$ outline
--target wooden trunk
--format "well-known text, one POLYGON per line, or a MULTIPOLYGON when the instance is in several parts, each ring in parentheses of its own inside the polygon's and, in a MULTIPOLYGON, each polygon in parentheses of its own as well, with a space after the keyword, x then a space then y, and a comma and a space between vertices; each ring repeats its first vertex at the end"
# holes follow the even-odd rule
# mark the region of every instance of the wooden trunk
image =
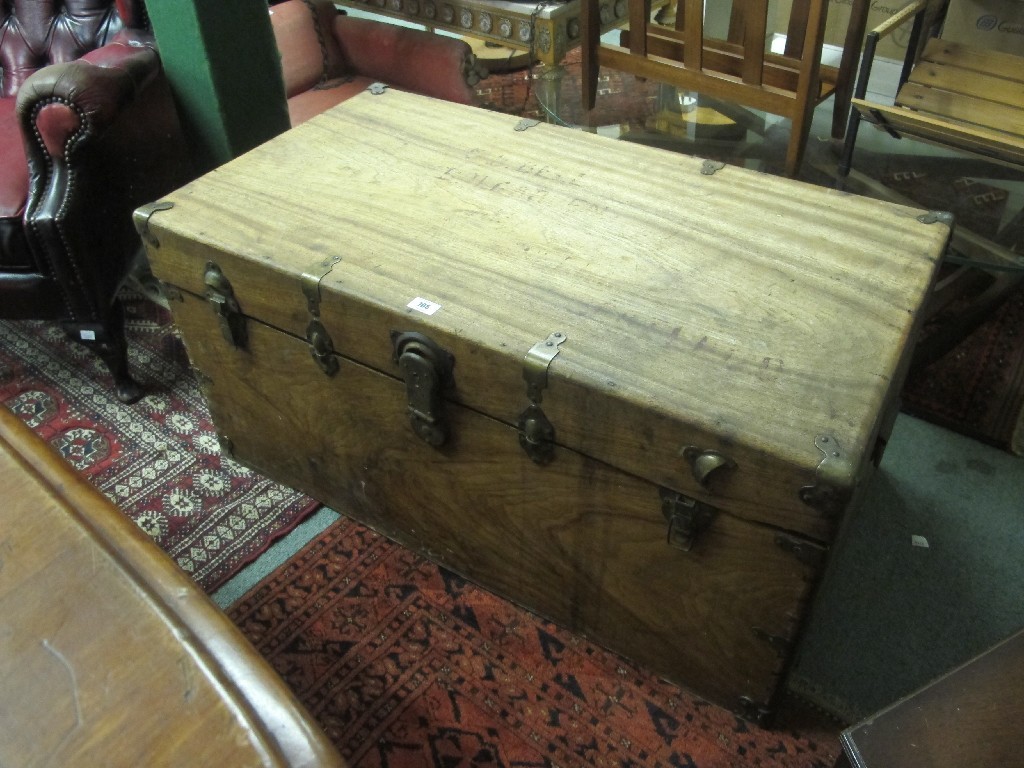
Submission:
POLYGON ((918 221, 920 212, 574 131, 396 92, 361 95, 169 195, 170 209, 136 212, 154 272, 169 288, 173 311, 227 450, 239 461, 313 496, 476 582, 713 700, 754 717, 768 712, 830 542, 883 440, 923 301, 950 233, 947 223, 918 221))

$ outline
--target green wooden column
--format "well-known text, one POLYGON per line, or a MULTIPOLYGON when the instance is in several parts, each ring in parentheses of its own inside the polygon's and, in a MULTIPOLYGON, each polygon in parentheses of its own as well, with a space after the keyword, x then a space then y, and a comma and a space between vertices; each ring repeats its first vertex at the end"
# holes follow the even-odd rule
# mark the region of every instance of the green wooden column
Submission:
POLYGON ((185 133, 191 144, 198 171, 206 172, 290 128, 279 57, 269 20, 267 0, 147 0, 147 7, 165 71, 173 89, 185 133))

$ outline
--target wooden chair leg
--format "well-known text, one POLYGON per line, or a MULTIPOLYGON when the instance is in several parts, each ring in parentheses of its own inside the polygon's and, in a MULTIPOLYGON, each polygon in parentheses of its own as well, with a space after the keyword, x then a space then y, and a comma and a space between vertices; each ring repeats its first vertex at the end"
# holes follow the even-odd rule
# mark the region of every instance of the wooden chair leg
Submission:
POLYGON ((811 116, 813 105, 808 108, 802 109, 792 116, 790 137, 787 149, 785 165, 785 173, 787 177, 794 178, 798 175, 809 136, 811 125, 811 116))
POLYGON ((600 44, 600 19, 597 0, 582 0, 580 7, 580 21, 582 38, 581 55, 581 84, 582 106, 587 111, 593 110, 596 102, 597 83, 600 65, 598 51, 600 44))
POLYGON ((84 323, 64 322, 63 327, 70 338, 85 345, 100 357, 112 374, 118 399, 129 404, 138 400, 143 394, 142 388, 130 375, 127 357, 127 342, 125 334, 125 317, 123 304, 118 298, 111 307, 105 322, 84 323))
POLYGON ((858 59, 863 46, 870 3, 866 0, 853 0, 847 32, 845 39, 833 100, 832 138, 837 140, 842 139, 849 125, 850 104, 854 88, 858 59))

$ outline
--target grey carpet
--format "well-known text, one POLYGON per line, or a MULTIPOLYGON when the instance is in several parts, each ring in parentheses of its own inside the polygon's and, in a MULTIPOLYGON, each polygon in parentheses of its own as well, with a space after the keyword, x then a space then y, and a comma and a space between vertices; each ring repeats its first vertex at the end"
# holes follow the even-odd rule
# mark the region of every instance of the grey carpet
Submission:
POLYGON ((1024 627, 1024 459, 901 414, 881 466, 868 487, 863 506, 850 515, 834 547, 830 565, 820 587, 790 675, 790 690, 850 724, 859 720, 920 687, 1024 627), (928 547, 913 545, 913 536, 923 537, 928 547))

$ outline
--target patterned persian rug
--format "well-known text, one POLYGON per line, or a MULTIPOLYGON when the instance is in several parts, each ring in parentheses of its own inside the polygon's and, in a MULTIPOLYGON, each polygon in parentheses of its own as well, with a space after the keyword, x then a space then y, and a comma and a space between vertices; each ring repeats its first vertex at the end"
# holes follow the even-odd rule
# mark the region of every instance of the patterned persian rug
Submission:
POLYGON ((293 689, 353 768, 616 766, 698 768, 817 768, 831 765, 838 754, 838 725, 793 705, 780 711, 775 731, 763 730, 640 670, 636 666, 494 596, 343 517, 233 605, 228 614, 293 689))
POLYGON ((133 519, 207 591, 215 589, 318 506, 310 499, 269 481, 222 456, 208 412, 180 341, 166 311, 145 298, 128 298, 129 367, 148 393, 139 402, 127 406, 115 398, 109 374, 97 356, 70 340, 55 324, 39 322, 0 322, 0 402, 23 419, 133 519))

